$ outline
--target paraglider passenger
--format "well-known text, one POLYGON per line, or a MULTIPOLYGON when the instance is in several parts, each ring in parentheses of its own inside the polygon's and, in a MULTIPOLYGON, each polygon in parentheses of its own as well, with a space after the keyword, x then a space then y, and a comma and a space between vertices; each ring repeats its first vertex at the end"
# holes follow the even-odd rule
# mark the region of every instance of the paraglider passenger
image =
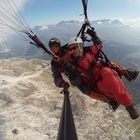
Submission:
POLYGON ((126 107, 126 109, 129 113, 131 118, 134 119, 138 118, 139 116, 133 104, 133 100, 131 95, 129 91, 127 89, 122 80, 116 71, 109 67, 107 67, 102 64, 102 60, 98 55, 100 51, 103 47, 101 44, 100 40, 97 36, 95 32, 92 31, 92 35, 94 34, 95 39, 94 44, 90 49, 90 50, 86 52, 83 50, 84 46, 84 44, 81 39, 82 38, 76 37, 75 37, 69 40, 68 45, 68 47, 70 51, 69 53, 71 57, 70 63, 72 63, 78 67, 82 68, 87 71, 91 73, 92 75, 89 79, 89 81, 94 81, 95 85, 94 86, 104 95, 110 99, 114 100, 118 103, 126 107))

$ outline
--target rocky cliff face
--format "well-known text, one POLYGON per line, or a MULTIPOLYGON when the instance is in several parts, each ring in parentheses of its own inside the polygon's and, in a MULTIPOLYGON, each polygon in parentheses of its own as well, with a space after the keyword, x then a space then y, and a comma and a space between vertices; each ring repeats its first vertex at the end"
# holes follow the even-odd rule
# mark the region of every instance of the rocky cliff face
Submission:
MULTIPOLYGON (((50 69, 50 63, 44 60, 34 59, 9 59, 5 60, 0 60, 0 140, 55 140, 57 136, 62 105, 63 103, 63 95, 59 94, 61 89, 56 88, 54 84, 50 69)), ((116 112, 112 112, 105 103, 100 102, 92 99, 86 96, 81 94, 80 91, 71 86, 70 91, 71 92, 70 97, 77 133, 79 140, 138 140, 140 136, 140 119, 135 120, 131 120, 128 115, 123 106, 120 106, 116 112)))

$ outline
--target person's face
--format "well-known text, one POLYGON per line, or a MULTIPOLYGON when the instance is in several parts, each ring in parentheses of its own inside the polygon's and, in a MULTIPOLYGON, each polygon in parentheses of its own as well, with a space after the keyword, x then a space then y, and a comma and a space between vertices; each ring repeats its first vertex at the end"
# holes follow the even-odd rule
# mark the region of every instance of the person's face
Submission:
POLYGON ((83 46, 84 48, 83 44, 79 44, 78 43, 70 45, 69 46, 69 50, 72 51, 73 56, 78 57, 79 56, 83 56, 83 46))
POLYGON ((55 54, 57 54, 58 53, 60 49, 60 45, 58 44, 53 44, 49 46, 51 51, 55 54))

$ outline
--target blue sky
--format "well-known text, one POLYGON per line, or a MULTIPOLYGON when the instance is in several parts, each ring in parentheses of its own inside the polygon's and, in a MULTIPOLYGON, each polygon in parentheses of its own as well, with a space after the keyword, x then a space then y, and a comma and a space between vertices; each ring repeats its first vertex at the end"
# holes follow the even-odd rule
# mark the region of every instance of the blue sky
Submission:
POLYGON ((26 16, 26 19, 34 24, 33 22, 44 24, 45 23, 56 23, 62 20, 68 20, 75 19, 79 18, 79 15, 83 12, 81 0, 60 0, 62 1, 56 0, 35 0, 30 2, 25 6, 23 12, 25 18, 26 16))
MULTIPOLYGON (((23 6, 22 12, 25 18, 31 26, 36 25, 40 25, 54 23, 54 24, 57 23, 62 20, 73 20, 71 19, 78 20, 83 20, 83 17, 79 15, 83 13, 83 9, 82 5, 81 0, 28 0, 30 1, 23 6)), ((99 19, 106 18, 115 19, 113 18, 131 19, 135 19, 140 18, 140 0, 88 0, 88 12, 89 20, 99 19)))

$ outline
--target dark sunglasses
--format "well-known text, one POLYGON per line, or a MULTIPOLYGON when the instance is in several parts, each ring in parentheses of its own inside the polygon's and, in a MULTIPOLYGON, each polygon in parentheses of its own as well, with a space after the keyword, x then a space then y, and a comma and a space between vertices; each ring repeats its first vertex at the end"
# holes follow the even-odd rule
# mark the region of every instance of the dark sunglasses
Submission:
POLYGON ((52 44, 48 46, 51 48, 54 47, 59 47, 61 45, 57 44, 52 44))
POLYGON ((71 48, 69 48, 70 52, 72 50, 76 50, 78 46, 76 46, 78 45, 74 46, 71 48))
POLYGON ((79 46, 80 48, 84 45, 80 44, 78 46, 78 44, 74 45, 73 44, 72 48, 69 48, 69 50, 76 50, 79 46))

